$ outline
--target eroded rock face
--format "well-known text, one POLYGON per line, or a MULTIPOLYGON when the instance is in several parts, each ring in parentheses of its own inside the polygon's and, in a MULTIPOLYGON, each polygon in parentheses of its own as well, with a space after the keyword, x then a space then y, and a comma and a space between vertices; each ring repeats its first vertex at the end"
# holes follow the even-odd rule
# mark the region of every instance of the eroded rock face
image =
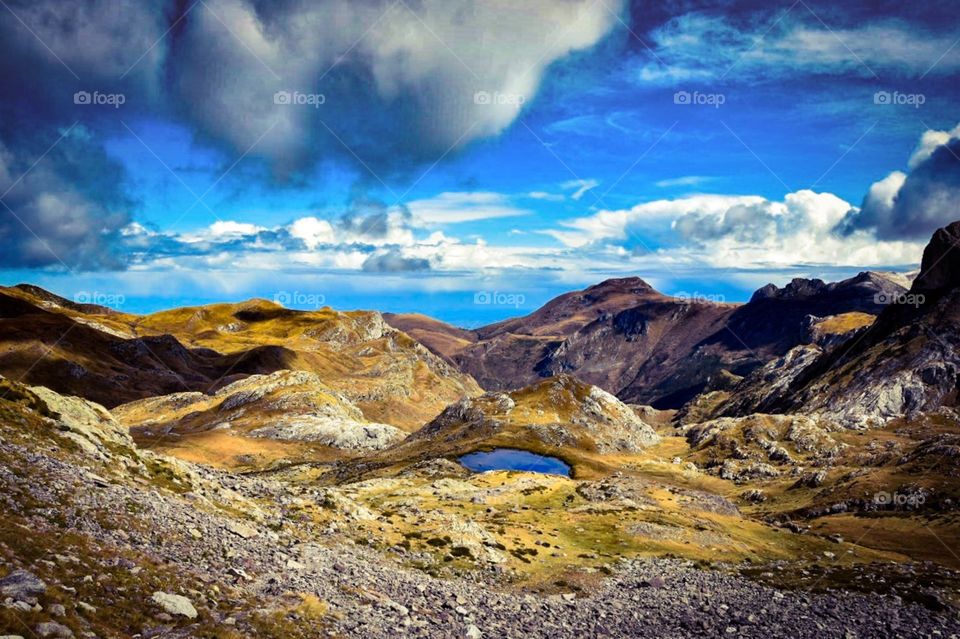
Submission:
POLYGON ((754 412, 803 413, 853 430, 883 426, 894 419, 942 410, 955 410, 960 404, 960 251, 954 250, 960 240, 960 221, 935 232, 924 253, 921 269, 909 290, 886 298, 887 306, 869 327, 853 331, 845 341, 795 347, 785 355, 770 362, 729 392, 729 396, 711 403, 700 397, 698 404, 684 412, 707 417, 713 415, 744 416, 754 412))
POLYGON ((111 413, 101 405, 76 397, 63 396, 44 387, 31 387, 30 390, 38 396, 55 415, 59 426, 66 436, 71 439, 86 452, 91 455, 106 459, 110 457, 110 446, 115 445, 129 448, 134 445, 127 429, 115 419, 111 413))
POLYGON ((271 374, 250 376, 224 387, 211 396, 198 393, 186 393, 143 400, 118 407, 114 412, 127 424, 142 431, 159 432, 170 431, 227 430, 262 438, 310 441, 348 450, 376 450, 388 447, 404 438, 407 433, 391 425, 368 421, 354 402, 325 384, 318 375, 304 371, 279 371, 271 374))

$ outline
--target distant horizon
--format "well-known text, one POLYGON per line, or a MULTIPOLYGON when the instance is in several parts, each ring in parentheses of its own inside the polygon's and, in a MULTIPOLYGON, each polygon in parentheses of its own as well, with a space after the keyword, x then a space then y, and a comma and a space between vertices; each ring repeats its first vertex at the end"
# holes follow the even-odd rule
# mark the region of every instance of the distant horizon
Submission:
MULTIPOLYGON (((328 307, 339 312, 362 311, 376 311, 384 313, 418 313, 460 328, 473 329, 493 323, 529 314, 560 295, 585 289, 611 279, 635 277, 642 279, 663 295, 721 303, 746 303, 757 290, 771 283, 781 288, 795 278, 823 280, 828 283, 848 279, 863 271, 886 272, 908 275, 916 272, 920 262, 911 267, 892 267, 876 269, 832 269, 820 274, 807 270, 785 273, 769 281, 750 287, 735 286, 728 280, 714 280, 706 282, 680 282, 646 277, 638 273, 595 274, 597 279, 567 286, 557 283, 547 286, 508 289, 484 288, 464 290, 424 292, 414 298, 402 293, 367 291, 351 293, 331 287, 322 292, 320 287, 280 288, 274 290, 252 291, 248 294, 209 296, 195 295, 169 296, 155 295, 143 296, 120 289, 108 291, 92 282, 87 287, 76 289, 73 279, 38 278, 34 281, 4 281, 1 285, 11 287, 21 284, 37 286, 71 301, 106 306, 122 312, 144 315, 180 308, 226 303, 235 304, 258 298, 279 303, 286 308, 308 311, 328 307), (663 281, 667 286, 658 286, 656 281, 663 281)), ((366 275, 370 280, 378 276, 366 275)))

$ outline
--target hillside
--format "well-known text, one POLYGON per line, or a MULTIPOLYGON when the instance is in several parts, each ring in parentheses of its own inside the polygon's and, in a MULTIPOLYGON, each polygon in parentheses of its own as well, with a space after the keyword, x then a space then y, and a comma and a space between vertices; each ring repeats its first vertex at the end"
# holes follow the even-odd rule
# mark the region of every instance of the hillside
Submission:
POLYGON ((311 312, 290 310, 263 300, 177 309, 144 316, 116 313, 103 308, 77 305, 32 287, 0 288, 0 375, 97 401, 109 407, 139 399, 184 392, 210 393, 250 375, 267 374, 287 369, 316 373, 328 386, 354 402, 368 421, 389 423, 408 430, 419 427, 452 402, 480 391, 472 379, 456 370, 403 333, 386 325, 378 312, 341 313, 328 309, 311 312))

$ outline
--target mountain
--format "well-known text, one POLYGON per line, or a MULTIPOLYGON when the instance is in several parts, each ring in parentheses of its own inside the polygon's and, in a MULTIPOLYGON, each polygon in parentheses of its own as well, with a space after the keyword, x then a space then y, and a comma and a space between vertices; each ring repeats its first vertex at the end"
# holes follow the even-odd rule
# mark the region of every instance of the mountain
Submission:
POLYGON ((924 252, 920 271, 909 290, 893 297, 871 326, 833 349, 813 348, 792 352, 781 361, 771 362, 766 370, 743 382, 717 412, 724 415, 743 415, 755 412, 817 413, 849 427, 860 428, 879 425, 897 417, 910 416, 960 404, 960 256, 955 248, 960 240, 960 221, 935 232, 924 252), (779 383, 770 385, 771 378, 779 378, 779 383))
POLYGON ((416 429, 462 396, 480 393, 476 383, 403 333, 387 325, 377 312, 294 311, 264 300, 174 309, 144 316, 113 312, 105 308, 72 303, 34 287, 0 288, 0 375, 89 399, 109 407, 146 398, 185 392, 209 394, 251 375, 261 375, 289 369, 317 374, 326 386, 352 402, 370 422, 389 423, 408 430, 416 429))
POLYGON ((701 392, 711 381, 725 374, 744 376, 796 346, 845 332, 850 324, 861 328, 885 307, 884 301, 904 293, 909 280, 896 274, 866 272, 834 284, 815 279, 795 279, 781 289, 771 284, 758 290, 747 304, 712 303, 662 295, 638 277, 609 280, 581 291, 561 295, 531 314, 470 331, 454 328, 422 316, 390 315, 385 318, 389 324, 409 332, 437 354, 455 363, 488 390, 511 390, 550 376, 568 373, 617 395, 622 401, 676 409, 701 392))

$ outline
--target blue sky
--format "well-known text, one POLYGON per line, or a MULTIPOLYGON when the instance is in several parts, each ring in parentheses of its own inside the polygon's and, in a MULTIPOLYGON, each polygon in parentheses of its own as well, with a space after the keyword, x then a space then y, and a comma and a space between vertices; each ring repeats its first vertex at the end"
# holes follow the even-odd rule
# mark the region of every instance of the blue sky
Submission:
POLYGON ((625 2, 371 2, 265 3, 252 0, 212 0, 194 5, 128 2, 13 2, 0 20, 4 53, 0 133, 0 283, 35 282, 70 298, 102 300, 136 313, 185 304, 264 297, 295 306, 420 311, 469 327, 531 310, 557 294, 614 276, 639 275, 665 292, 742 301, 764 283, 810 275, 832 280, 867 269, 913 269, 932 230, 955 219, 959 180, 960 27, 944 8, 873 2, 837 7, 827 3, 673 2, 650 8, 625 2))

